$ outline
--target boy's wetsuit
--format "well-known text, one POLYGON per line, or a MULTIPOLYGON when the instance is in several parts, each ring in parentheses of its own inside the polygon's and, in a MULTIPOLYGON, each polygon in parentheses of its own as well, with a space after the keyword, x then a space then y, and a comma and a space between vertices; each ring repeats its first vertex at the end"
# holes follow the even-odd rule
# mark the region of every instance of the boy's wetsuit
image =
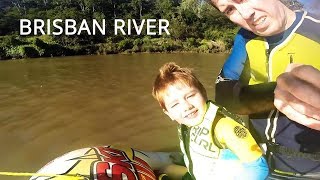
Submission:
MULTIPOLYGON (((233 111, 237 112, 236 103, 239 107, 254 108, 258 108, 264 105, 258 104, 262 100, 266 100, 272 104, 274 99, 273 94, 276 79, 280 74, 284 72, 288 64, 295 63, 308 64, 320 69, 320 17, 301 11, 296 13, 296 19, 289 29, 279 34, 273 36, 262 38, 244 29, 240 30, 235 39, 233 50, 229 57, 226 61, 220 74, 217 80, 216 89, 216 101, 233 111)), ((251 125, 250 130, 253 134, 258 142, 263 143, 267 143, 267 154, 269 167, 275 173, 285 175, 320 178, 320 132, 309 128, 293 121, 275 109, 270 112, 249 115, 251 125)))
POLYGON ((202 122, 197 125, 192 127, 188 127, 184 125, 180 125, 179 128, 180 146, 184 155, 185 162, 189 172, 193 178, 202 180, 210 178, 227 179, 265 179, 268 173, 268 167, 260 149, 247 129, 230 117, 226 116, 225 110, 218 107, 209 100, 207 103, 207 110, 202 122))

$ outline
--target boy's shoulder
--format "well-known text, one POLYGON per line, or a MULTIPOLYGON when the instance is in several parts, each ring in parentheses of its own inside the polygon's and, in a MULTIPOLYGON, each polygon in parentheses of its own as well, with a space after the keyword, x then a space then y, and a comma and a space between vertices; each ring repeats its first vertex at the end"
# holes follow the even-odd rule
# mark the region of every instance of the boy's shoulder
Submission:
POLYGON ((223 117, 227 117, 234 121, 235 121, 240 124, 244 126, 245 126, 245 120, 241 117, 236 114, 233 113, 228 110, 224 107, 211 100, 208 100, 207 103, 208 104, 212 106, 213 105, 218 107, 217 114, 216 116, 223 117))

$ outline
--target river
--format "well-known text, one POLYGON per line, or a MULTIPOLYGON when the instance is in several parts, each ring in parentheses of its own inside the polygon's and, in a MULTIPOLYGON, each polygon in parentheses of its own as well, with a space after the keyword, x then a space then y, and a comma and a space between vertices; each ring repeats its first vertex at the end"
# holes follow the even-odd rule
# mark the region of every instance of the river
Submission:
MULTIPOLYGON (((115 144, 124 145, 147 151, 175 151, 179 150, 176 124, 163 113, 158 104, 151 94, 153 80, 158 72, 158 68, 166 62, 174 61, 181 66, 192 67, 207 90, 209 99, 214 98, 214 81, 227 55, 223 54, 209 54, 176 53, 172 54, 141 54, 94 56, 82 56, 5 61, 0 61, 0 141, 1 145, 0 152, 0 171, 19 172, 35 172, 49 161, 69 151, 90 146, 115 144)), ((0 179, 12 179, 6 177, 0 175, 0 179)))

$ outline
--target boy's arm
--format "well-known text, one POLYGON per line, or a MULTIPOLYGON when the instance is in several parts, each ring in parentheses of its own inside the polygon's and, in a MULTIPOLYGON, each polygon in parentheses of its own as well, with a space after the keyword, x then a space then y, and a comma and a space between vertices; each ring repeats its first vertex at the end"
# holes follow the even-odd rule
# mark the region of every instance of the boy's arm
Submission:
POLYGON ((267 163, 265 159, 262 154, 261 150, 250 133, 245 127, 228 117, 224 117, 219 120, 216 125, 214 129, 214 134, 221 145, 222 145, 226 148, 230 149, 239 158, 242 163, 243 168, 242 179, 248 179, 255 180, 266 179, 268 175, 269 171, 267 163))
POLYGON ((215 135, 220 144, 224 146, 232 151, 237 155, 241 162, 251 162, 258 159, 258 158, 262 156, 262 152, 260 148, 248 130, 248 129, 243 126, 235 121, 228 117, 222 117, 217 123, 214 130, 215 135))

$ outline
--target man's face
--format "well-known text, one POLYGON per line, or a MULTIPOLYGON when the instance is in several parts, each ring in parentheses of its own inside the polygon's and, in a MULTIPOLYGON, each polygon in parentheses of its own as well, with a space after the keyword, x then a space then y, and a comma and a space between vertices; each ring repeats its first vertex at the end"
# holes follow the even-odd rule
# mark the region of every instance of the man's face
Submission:
POLYGON ((167 114, 172 120, 176 121, 180 124, 184 124, 188 126, 192 126, 196 125, 200 123, 205 113, 205 108, 206 100, 197 88, 188 86, 184 84, 177 85, 172 85, 167 87, 167 92, 164 97, 164 102, 166 109, 163 110, 165 114, 167 114))
MULTIPOLYGON (((269 36, 277 34, 283 31, 288 28, 292 24, 287 24, 288 14, 286 10, 284 5, 278 0, 211 0, 211 2, 233 22, 246 29, 260 36, 269 36)), ((292 16, 292 14, 289 15, 292 16)))

